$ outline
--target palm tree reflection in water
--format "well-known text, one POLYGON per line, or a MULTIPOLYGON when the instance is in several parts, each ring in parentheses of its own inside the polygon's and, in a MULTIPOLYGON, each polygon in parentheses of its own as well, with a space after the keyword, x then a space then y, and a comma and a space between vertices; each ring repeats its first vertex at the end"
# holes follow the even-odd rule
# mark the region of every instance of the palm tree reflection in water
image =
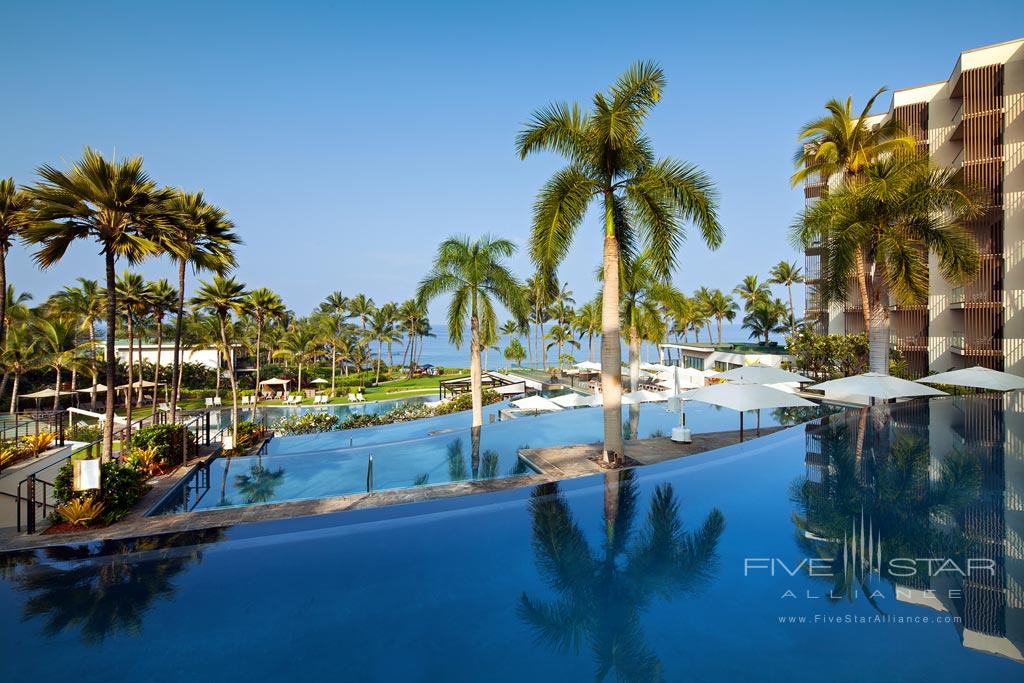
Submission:
POLYGON ((585 645, 593 652, 596 680, 601 681, 614 669, 619 680, 662 680, 661 663, 645 642, 641 618, 656 596, 669 600, 700 588, 714 577, 717 545, 726 523, 721 511, 713 508, 698 530, 691 532, 684 529, 672 484, 662 484, 655 489, 644 524, 635 529, 639 493, 633 469, 605 473, 604 540, 601 548, 591 549, 557 483, 540 484, 532 493, 530 504, 533 546, 538 568, 559 597, 551 601, 536 600, 522 593, 519 608, 520 618, 532 628, 537 644, 544 644, 562 653, 577 652, 585 645))
POLYGON ((280 467, 273 471, 259 463, 255 463, 250 469, 248 474, 239 474, 235 476, 235 488, 242 497, 245 504, 256 504, 269 502, 274 499, 276 488, 283 483, 285 471, 280 467))
POLYGON ((55 637, 67 630, 79 629, 84 643, 97 644, 118 633, 138 635, 142 631, 146 614, 158 600, 172 598, 177 590, 173 579, 202 558, 201 546, 222 539, 224 529, 209 529, 196 532, 127 540, 111 540, 85 546, 51 548, 44 551, 48 560, 58 564, 39 564, 35 553, 30 552, 15 556, 13 566, 4 566, 3 577, 12 582, 17 590, 28 595, 22 616, 23 622, 42 617, 44 636, 55 637), (138 553, 147 554, 146 560, 139 561, 138 553))

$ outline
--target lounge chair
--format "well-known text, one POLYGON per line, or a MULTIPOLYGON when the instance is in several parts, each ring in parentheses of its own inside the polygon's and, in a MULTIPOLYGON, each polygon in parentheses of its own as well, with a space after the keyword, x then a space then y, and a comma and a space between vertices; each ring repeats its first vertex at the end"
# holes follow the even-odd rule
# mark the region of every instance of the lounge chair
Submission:
POLYGON ((216 406, 221 406, 223 405, 222 400, 222 398, 218 395, 213 398, 213 405, 216 406))
POLYGON ((356 395, 356 401, 360 402, 364 402, 366 400, 364 396, 360 391, 356 395))
POLYGON ((209 408, 214 406, 213 397, 208 397, 206 398, 205 399, 205 407, 209 408))
POLYGON ((158 410, 162 412, 169 412, 170 410, 170 405, 167 403, 163 403, 163 402, 158 405, 158 410))
POLYGON ((350 402, 354 402, 358 399, 356 399, 356 395, 353 393, 348 393, 347 396, 347 400, 350 402))

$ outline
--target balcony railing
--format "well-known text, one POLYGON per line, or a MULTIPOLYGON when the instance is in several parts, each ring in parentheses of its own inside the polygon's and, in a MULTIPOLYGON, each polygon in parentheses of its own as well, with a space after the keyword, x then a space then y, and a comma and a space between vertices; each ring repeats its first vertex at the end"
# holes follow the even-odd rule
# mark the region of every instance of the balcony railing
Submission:
POLYGON ((967 353, 974 352, 1000 352, 1002 349, 1002 340, 991 336, 967 336, 962 332, 954 331, 950 336, 950 341, 951 347, 967 353))

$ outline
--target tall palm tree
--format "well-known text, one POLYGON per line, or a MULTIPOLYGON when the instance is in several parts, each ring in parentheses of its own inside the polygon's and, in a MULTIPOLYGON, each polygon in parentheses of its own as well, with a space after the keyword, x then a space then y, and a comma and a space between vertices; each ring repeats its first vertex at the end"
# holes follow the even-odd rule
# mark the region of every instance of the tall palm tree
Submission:
POLYGON ((669 312, 674 322, 674 332, 679 340, 680 337, 684 343, 688 342, 688 333, 694 321, 699 315, 697 303, 691 298, 680 292, 677 295, 669 300, 668 305, 669 312))
POLYGON ((535 342, 537 355, 540 359, 540 364, 543 369, 547 370, 547 356, 543 349, 544 323, 548 316, 548 308, 558 292, 557 275, 550 269, 538 268, 537 272, 525 281, 525 295, 533 316, 534 330, 534 337, 531 341, 531 352, 535 342))
POLYGON ((727 320, 731 322, 735 319, 738 307, 734 300, 719 289, 708 290, 703 289, 700 305, 715 319, 717 327, 717 343, 722 344, 723 322, 727 320))
POLYGON ((785 305, 781 300, 777 298, 773 300, 759 300, 748 311, 744 317, 742 325, 745 329, 749 329, 751 338, 758 339, 767 345, 771 334, 788 330, 787 319, 788 311, 785 305))
POLYGON ((178 298, 176 311, 170 413, 172 423, 176 418, 182 361, 181 345, 185 310, 185 286, 187 269, 191 266, 193 273, 208 272, 223 276, 236 265, 234 247, 242 242, 234 231, 234 224, 228 219, 225 211, 207 202, 202 192, 188 192, 176 189, 168 191, 167 209, 171 217, 168 228, 162 232, 161 247, 170 254, 176 262, 178 271, 178 298))
POLYGON ((0 350, 0 362, 5 372, 13 376, 12 393, 10 408, 10 414, 16 413, 21 378, 24 374, 35 369, 45 366, 46 360, 40 345, 41 340, 39 336, 23 325, 9 327, 5 345, 0 350))
POLYGON ((321 333, 314 324, 304 321, 300 321, 293 324, 280 339, 278 343, 278 348, 274 353, 275 357, 280 357, 294 360, 297 364, 298 375, 297 380, 297 390, 302 391, 303 367, 312 361, 318 353, 318 346, 322 338, 321 333))
POLYGON ((75 343, 75 326, 64 320, 57 318, 44 317, 35 319, 34 331, 40 343, 40 347, 46 359, 46 364, 55 371, 53 411, 59 410, 62 369, 68 367, 73 361, 74 356, 79 350, 75 343))
POLYGON ((262 337, 267 324, 271 319, 279 318, 284 314, 285 308, 280 296, 268 288, 257 288, 248 293, 244 306, 244 311, 255 321, 256 333, 256 341, 255 354, 256 358, 255 379, 257 392, 260 388, 263 341, 262 337))
POLYGON ((651 250, 657 275, 667 277, 674 265, 677 251, 684 235, 683 220, 694 220, 708 246, 715 248, 723 241, 712 181, 696 167, 670 158, 657 159, 643 130, 644 121, 659 100, 666 81, 660 67, 651 63, 637 63, 619 78, 608 93, 595 93, 592 111, 584 114, 578 105, 555 104, 536 112, 516 141, 520 158, 542 151, 556 151, 570 163, 552 177, 542 189, 535 204, 531 254, 535 263, 552 270, 567 254, 588 206, 597 199, 603 207, 604 272, 605 294, 602 304, 601 362, 604 403, 604 459, 608 464, 619 461, 622 453, 621 414, 621 352, 619 334, 619 285, 620 262, 625 262, 627 271, 638 244, 642 242, 651 250))
POLYGON ((792 324, 790 329, 791 333, 795 333, 795 311, 793 301, 792 289, 793 285, 803 283, 805 279, 802 273, 802 269, 794 262, 790 262, 783 260, 773 267, 770 273, 769 283, 774 284, 782 285, 786 287, 788 296, 790 320, 792 324))
POLYGON ((416 345, 422 321, 427 318, 427 310, 417 299, 409 299, 400 306, 397 315, 401 322, 399 329, 405 333, 407 341, 403 355, 403 365, 408 356, 408 378, 412 378, 416 364, 416 345))
POLYGON ((164 317, 170 312, 176 309, 178 297, 177 291, 166 279, 162 278, 149 284, 149 293, 147 299, 148 308, 154 322, 156 351, 154 364, 152 410, 156 412, 158 400, 157 392, 160 381, 161 359, 163 336, 164 317))
POLYGON ((733 294, 737 295, 743 302, 745 312, 749 311, 759 302, 770 300, 771 295, 771 291, 767 282, 760 281, 757 275, 750 274, 745 276, 741 282, 733 290, 733 294))
MULTIPOLYGON (((824 184, 834 176, 840 176, 844 184, 854 184, 861 173, 870 163, 887 156, 909 153, 915 150, 916 142, 908 135, 899 121, 893 118, 875 127, 867 122, 876 99, 887 90, 882 86, 867 102, 859 114, 854 116, 852 98, 848 97, 844 103, 832 98, 825 105, 827 115, 804 124, 798 135, 799 144, 794 156, 796 171, 790 178, 794 187, 815 175, 824 184)), ((855 253, 855 273, 863 310, 865 329, 870 330, 869 304, 866 278, 867 274, 863 253, 855 253)))
POLYGON ((573 298, 573 293, 567 282, 563 282, 552 298, 551 304, 553 317, 561 326, 566 326, 569 322, 573 312, 572 307, 577 301, 573 298))
MULTIPOLYGON (((105 263, 106 307, 106 385, 112 388, 116 383, 116 362, 114 343, 117 309, 115 289, 117 259, 122 258, 133 264, 159 251, 157 239, 167 224, 165 207, 170 194, 156 185, 144 171, 141 156, 110 162, 91 149, 86 148, 80 161, 73 163, 68 173, 47 165, 37 169, 42 181, 28 190, 33 200, 33 224, 24 229, 22 235, 26 242, 42 245, 33 257, 41 267, 48 268, 61 260, 71 244, 77 240, 92 239, 100 244, 105 263)), ((115 391, 107 390, 103 429, 103 459, 112 459, 115 391)))
POLYGON ((893 293, 901 304, 927 302, 930 254, 936 255, 941 275, 951 283, 965 283, 977 274, 980 262, 977 242, 964 228, 964 222, 983 213, 985 204, 978 192, 960 182, 954 170, 934 168, 926 158, 902 155, 889 157, 863 167, 857 182, 843 186, 804 210, 793 229, 793 242, 802 244, 821 240, 823 269, 820 291, 825 302, 843 300, 847 281, 860 271, 860 263, 864 262, 870 277, 866 280, 869 318, 869 366, 871 371, 886 374, 889 370, 889 310, 882 300, 883 289, 893 293))
POLYGON ((372 298, 368 298, 365 294, 359 293, 349 300, 348 311, 351 317, 359 318, 361 327, 364 332, 367 330, 367 323, 369 319, 376 307, 372 298))
POLYGON ((379 308, 375 309, 370 316, 367 333, 377 344, 376 373, 375 382, 380 383, 380 373, 383 356, 383 348, 384 344, 390 345, 400 337, 394 323, 395 319, 393 310, 389 308, 389 304, 384 304, 379 308))
POLYGON ((17 188, 13 178, 0 179, 0 349, 4 344, 7 317, 6 312, 7 301, 6 258, 12 245, 22 232, 33 220, 31 194, 17 188))
POLYGON ((581 339, 586 336, 588 340, 588 360, 594 362, 594 355, 593 340, 596 335, 600 334, 601 324, 601 315, 600 304, 597 300, 586 303, 577 310, 572 322, 574 329, 581 339))
POLYGON ((79 277, 77 287, 67 286, 57 293, 52 298, 59 314, 72 317, 80 321, 82 330, 87 333, 93 361, 89 369, 92 380, 90 403, 95 407, 97 393, 99 352, 97 342, 96 323, 104 316, 105 294, 97 281, 79 277))
MULTIPOLYGON (((117 279, 115 289, 119 309, 124 314, 128 343, 127 363, 126 414, 127 424, 126 434, 130 436, 132 416, 132 408, 134 391, 133 382, 133 358, 136 320, 148 309, 149 286, 141 275, 126 270, 117 279)), ((108 387, 108 392, 115 392, 112 385, 108 387)), ((141 384, 141 357, 139 379, 141 384)), ((140 396, 142 390, 140 385, 140 396)))
POLYGON ((571 329, 567 326, 556 324, 550 328, 545 337, 549 342, 544 349, 547 351, 554 347, 557 347, 557 361, 560 365, 563 352, 563 347, 568 346, 575 348, 580 348, 580 343, 575 337, 571 329))
POLYGON ((235 373, 234 357, 227 333, 228 318, 233 313, 239 314, 243 310, 246 298, 245 285, 230 277, 215 275, 212 282, 200 281, 201 285, 191 301, 194 308, 206 310, 216 315, 219 323, 221 341, 226 357, 232 394, 232 448, 237 444, 238 410, 238 400, 237 379, 235 373))
POLYGON ((503 262, 515 253, 516 247, 511 241, 484 236, 472 242, 468 237, 451 237, 440 243, 434 262, 432 271, 419 282, 417 297, 425 305, 441 294, 451 294, 451 300, 448 311, 448 339, 459 349, 462 345, 467 321, 470 332, 470 377, 472 404, 472 427, 482 427, 482 380, 480 352, 483 338, 496 338, 497 314, 494 307, 496 303, 503 305, 513 317, 523 321, 527 314, 527 305, 521 285, 503 262))
POLYGON ((319 306, 319 311, 325 316, 320 329, 324 334, 323 341, 328 344, 331 350, 331 384, 330 395, 332 399, 336 394, 336 374, 338 351, 338 339, 341 334, 341 326, 348 315, 349 299, 339 291, 335 291, 327 296, 319 306))

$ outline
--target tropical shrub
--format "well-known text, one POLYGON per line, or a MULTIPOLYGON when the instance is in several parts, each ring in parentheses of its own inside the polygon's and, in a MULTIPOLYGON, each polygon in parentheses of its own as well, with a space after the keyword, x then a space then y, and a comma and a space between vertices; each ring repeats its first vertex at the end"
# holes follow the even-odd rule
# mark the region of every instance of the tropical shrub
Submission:
POLYGON ((33 435, 23 436, 19 443, 20 454, 25 456, 34 457, 49 449, 56 441, 57 435, 51 432, 46 432, 33 435))
MULTIPOLYGON (((470 392, 466 392, 452 399, 441 404, 435 408, 435 415, 443 415, 472 409, 472 397, 470 392)), ((488 405, 499 402, 504 399, 498 393, 492 390, 484 390, 482 396, 482 405, 488 405)))
POLYGON ((237 427, 237 437, 236 450, 244 451, 254 446, 262 434, 263 427, 251 421, 241 421, 237 427))
POLYGON ((148 426, 134 433, 128 443, 130 449, 142 448, 147 449, 156 449, 156 462, 163 468, 171 466, 181 461, 183 444, 183 438, 188 440, 190 450, 195 441, 195 437, 183 424, 163 424, 148 426))
POLYGON ((151 476, 158 475, 161 471, 161 467, 156 447, 150 447, 146 448, 141 447, 131 449, 122 457, 125 464, 144 472, 151 476))
POLYGON ((104 509, 104 504, 90 497, 73 498, 63 505, 57 508, 56 513, 62 519, 73 526, 88 526, 99 518, 104 509))
MULTIPOLYGON (((100 465, 101 490, 94 492, 77 492, 73 490, 73 467, 70 461, 62 466, 54 480, 53 493, 59 507, 77 499, 92 498, 103 505, 102 522, 112 523, 121 519, 128 514, 149 489, 147 484, 148 474, 126 462, 115 460, 100 465)), ((62 518, 57 514, 55 521, 62 518)))
POLYGON ((332 431, 338 428, 339 419, 336 415, 329 413, 316 412, 293 416, 286 416, 279 419, 272 425, 272 430, 281 435, 296 435, 332 431))
POLYGON ((102 437, 102 429, 97 425, 72 425, 69 430, 68 435, 71 440, 89 443, 99 441, 102 437))

